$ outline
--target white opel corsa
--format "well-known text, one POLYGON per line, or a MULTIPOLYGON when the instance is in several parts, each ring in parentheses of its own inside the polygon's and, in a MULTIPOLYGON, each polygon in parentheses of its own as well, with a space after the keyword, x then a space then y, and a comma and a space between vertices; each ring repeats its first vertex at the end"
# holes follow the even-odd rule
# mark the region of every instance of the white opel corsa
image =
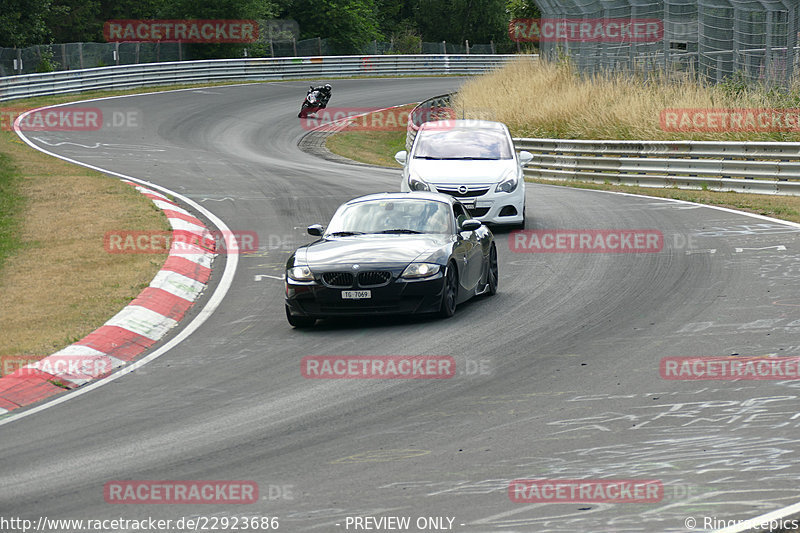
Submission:
POLYGON ((404 167, 400 191, 430 191, 448 194, 458 198, 468 210, 471 217, 487 223, 525 228, 525 186, 522 167, 534 157, 529 152, 521 151, 517 157, 507 125, 499 122, 466 119, 423 123, 417 134, 409 154, 405 151, 398 152, 394 158, 404 167))

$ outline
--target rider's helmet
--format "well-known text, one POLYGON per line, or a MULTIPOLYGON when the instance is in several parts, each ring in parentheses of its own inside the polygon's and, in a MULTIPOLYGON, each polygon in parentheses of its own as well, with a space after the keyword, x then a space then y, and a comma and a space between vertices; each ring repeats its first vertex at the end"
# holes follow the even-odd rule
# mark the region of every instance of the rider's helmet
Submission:
POLYGON ((326 91, 331 91, 332 88, 330 84, 326 84, 325 83, 324 88, 326 91))

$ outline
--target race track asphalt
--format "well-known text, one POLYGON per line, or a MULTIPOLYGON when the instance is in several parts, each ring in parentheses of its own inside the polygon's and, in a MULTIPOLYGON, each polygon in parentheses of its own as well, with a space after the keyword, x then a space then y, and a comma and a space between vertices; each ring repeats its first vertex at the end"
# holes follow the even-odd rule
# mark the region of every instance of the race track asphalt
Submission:
MULTIPOLYGON (((292 248, 309 240, 304 227, 327 221, 340 203, 361 194, 398 189, 399 171, 341 164, 303 153, 296 145, 304 134, 295 113, 309 83, 297 81, 168 92, 79 104, 102 108, 105 117, 132 112, 138 123, 84 132, 32 132, 27 135, 39 146, 60 155, 165 186, 202 204, 235 231, 258 232, 260 252, 241 256, 233 286, 213 316, 184 342, 140 370, 52 408, 0 426, 0 515, 29 518, 177 518, 204 516, 277 516, 281 531, 347 531, 347 516, 408 516, 413 527, 419 517, 452 517, 454 532, 619 532, 686 531, 685 518, 695 517, 700 532, 707 516, 721 521, 746 518, 796 502, 800 463, 798 381, 673 381, 660 378, 659 362, 668 356, 800 354, 800 229, 735 213, 670 201, 533 184, 527 184, 528 229, 649 229, 663 232, 664 248, 658 253, 518 253, 510 249, 508 230, 497 230, 500 271, 500 292, 462 304, 453 319, 401 318, 325 322, 305 331, 289 328, 283 311, 283 265, 292 248), (450 355, 459 372, 447 380, 312 380, 301 377, 300 359, 309 355, 450 355), (260 487, 261 501, 250 505, 108 504, 102 490, 109 480, 142 480, 254 480, 260 487), (659 503, 516 503, 508 497, 511 479, 659 479, 665 490, 659 503)), ((457 89, 463 78, 335 80, 332 106, 385 107, 420 100, 457 89)))

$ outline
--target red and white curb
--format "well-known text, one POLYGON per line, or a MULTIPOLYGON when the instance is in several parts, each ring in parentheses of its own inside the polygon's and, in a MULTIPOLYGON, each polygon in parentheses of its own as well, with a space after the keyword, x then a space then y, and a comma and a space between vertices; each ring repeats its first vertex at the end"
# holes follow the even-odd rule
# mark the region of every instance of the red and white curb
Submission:
POLYGON ((77 342, 51 355, 0 378, 0 416, 20 407, 34 403, 109 375, 115 370, 126 365, 166 335, 169 330, 177 325, 205 288, 211 273, 211 265, 216 254, 213 239, 209 240, 209 232, 204 223, 161 193, 128 180, 123 180, 153 201, 166 215, 172 228, 173 237, 190 235, 198 237, 195 242, 209 244, 209 248, 186 244, 186 239, 173 238, 168 258, 151 283, 132 302, 99 328, 77 342))

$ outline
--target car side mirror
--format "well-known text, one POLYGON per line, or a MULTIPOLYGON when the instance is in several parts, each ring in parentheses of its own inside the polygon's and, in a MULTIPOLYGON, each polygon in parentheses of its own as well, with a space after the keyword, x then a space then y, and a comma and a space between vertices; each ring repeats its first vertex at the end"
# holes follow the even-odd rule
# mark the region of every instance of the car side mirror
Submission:
POLYGON ((481 227, 482 223, 476 219, 466 219, 461 223, 460 227, 461 231, 474 231, 481 227))
POLYGON ((405 166, 405 165, 407 161, 407 155, 408 157, 407 151, 403 150, 405 151, 400 151, 395 154, 395 160, 401 165, 405 166))
POLYGON ((307 231, 309 235, 316 236, 321 236, 323 233, 323 226, 319 224, 316 224, 308 226, 307 231))
POLYGON ((520 151, 519 154, 519 162, 520 166, 524 166, 530 162, 533 158, 533 154, 527 151, 520 151))

